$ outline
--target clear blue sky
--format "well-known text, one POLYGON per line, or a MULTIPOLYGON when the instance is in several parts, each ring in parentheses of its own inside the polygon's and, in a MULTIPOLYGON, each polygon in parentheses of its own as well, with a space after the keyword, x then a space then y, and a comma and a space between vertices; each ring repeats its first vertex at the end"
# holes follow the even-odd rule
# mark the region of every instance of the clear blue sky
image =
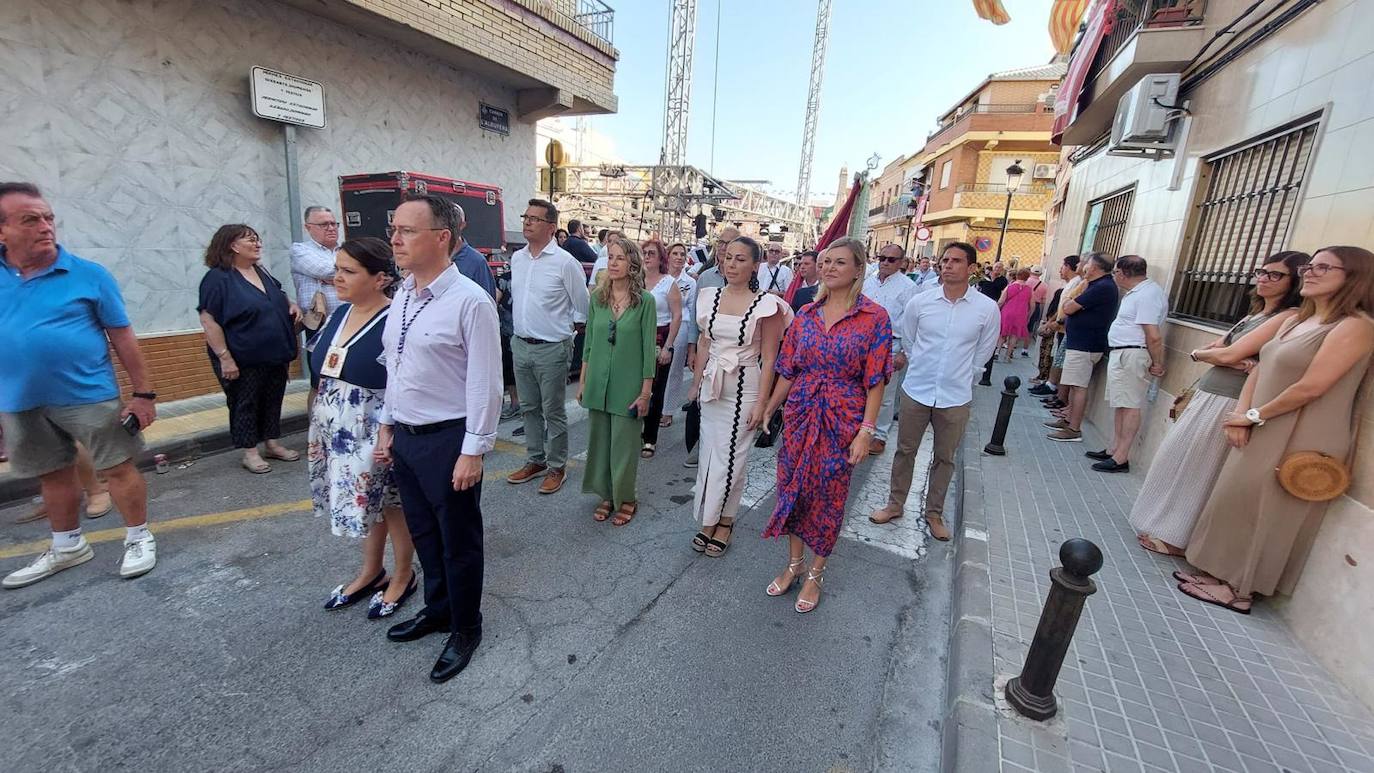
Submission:
MULTIPOLYGON (((992 72, 1045 63, 1053 53, 1047 30, 1050 0, 1003 0, 1013 21, 1000 27, 977 18, 971 0, 834 0, 811 187, 819 195, 833 194, 840 165, 847 163, 853 172, 876 150, 885 163, 920 148, 937 117, 992 72)), ((712 100, 718 2, 721 9, 719 77, 714 173, 729 179, 769 179, 777 190, 792 191, 796 185, 816 12, 816 0, 699 0, 690 119, 688 158, 690 164, 711 170, 712 100)), ((615 44, 621 55, 615 78, 620 113, 590 118, 591 126, 614 139, 617 152, 630 163, 656 163, 661 153, 669 0, 609 0, 615 9, 615 44)))

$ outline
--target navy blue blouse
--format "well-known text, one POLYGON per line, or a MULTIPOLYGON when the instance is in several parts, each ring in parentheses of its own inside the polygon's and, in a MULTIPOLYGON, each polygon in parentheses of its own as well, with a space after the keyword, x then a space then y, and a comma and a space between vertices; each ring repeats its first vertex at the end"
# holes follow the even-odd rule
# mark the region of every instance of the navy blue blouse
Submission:
POLYGON ((368 322, 347 341, 335 340, 336 332, 348 315, 352 305, 344 302, 333 312, 322 326, 319 332, 307 345, 309 352, 309 363, 312 385, 317 387, 326 354, 331 346, 347 346, 348 352, 338 379, 353 385, 369 389, 384 389, 386 385, 386 369, 378 360, 383 351, 382 336, 389 307, 383 307, 372 321, 368 322))
MULTIPOLYGON (((297 338, 294 324, 289 311, 290 302, 283 292, 280 282, 260 266, 254 266, 265 289, 260 291, 236 269, 209 269, 200 284, 197 312, 207 312, 223 330, 229 352, 239 366, 279 365, 291 362, 297 354, 297 338)), ((211 360, 216 358, 210 350, 211 360)))

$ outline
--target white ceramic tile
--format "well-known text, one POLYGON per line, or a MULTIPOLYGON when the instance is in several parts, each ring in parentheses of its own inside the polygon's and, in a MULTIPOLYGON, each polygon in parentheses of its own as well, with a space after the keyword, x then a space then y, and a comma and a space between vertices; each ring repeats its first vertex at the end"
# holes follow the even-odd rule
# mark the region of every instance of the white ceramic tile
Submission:
POLYGON ((1337 191, 1342 192, 1374 187, 1374 121, 1366 121, 1352 127, 1351 151, 1347 157, 1337 184, 1337 191))
POLYGON ((1332 194, 1341 189, 1341 178, 1344 172, 1347 158, 1351 155, 1351 149, 1358 127, 1348 127, 1341 129, 1329 129, 1320 140, 1308 173, 1307 186, 1307 196, 1318 197, 1332 194))

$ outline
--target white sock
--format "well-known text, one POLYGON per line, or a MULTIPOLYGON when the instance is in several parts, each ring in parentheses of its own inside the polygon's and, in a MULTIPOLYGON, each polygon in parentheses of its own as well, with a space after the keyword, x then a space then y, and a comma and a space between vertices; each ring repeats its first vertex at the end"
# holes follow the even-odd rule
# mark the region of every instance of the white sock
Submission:
POLYGON ((151 538, 152 535, 146 523, 142 525, 130 527, 126 527, 126 544, 151 538))
POLYGON ((70 550, 74 549, 79 545, 81 538, 81 530, 79 528, 69 531, 56 531, 52 532, 52 546, 54 550, 70 550))

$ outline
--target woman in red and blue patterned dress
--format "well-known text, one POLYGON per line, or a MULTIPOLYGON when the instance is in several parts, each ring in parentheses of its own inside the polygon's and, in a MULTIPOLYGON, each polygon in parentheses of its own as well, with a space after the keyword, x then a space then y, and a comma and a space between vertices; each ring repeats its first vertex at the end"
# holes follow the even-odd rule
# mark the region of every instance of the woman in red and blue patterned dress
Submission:
POLYGON ((765 537, 789 536, 789 564, 765 591, 772 596, 784 595, 802 575, 805 549, 810 548, 814 555, 794 608, 799 613, 809 612, 818 605, 824 568, 841 529, 853 468, 868 455, 885 383, 891 375, 892 328, 886 310, 861 294, 867 259, 862 241, 844 237, 831 244, 821 256, 821 285, 815 302, 803 307, 787 331, 775 366, 779 377, 764 415, 771 415, 785 400, 784 433, 777 463, 777 506, 764 533, 765 537))

